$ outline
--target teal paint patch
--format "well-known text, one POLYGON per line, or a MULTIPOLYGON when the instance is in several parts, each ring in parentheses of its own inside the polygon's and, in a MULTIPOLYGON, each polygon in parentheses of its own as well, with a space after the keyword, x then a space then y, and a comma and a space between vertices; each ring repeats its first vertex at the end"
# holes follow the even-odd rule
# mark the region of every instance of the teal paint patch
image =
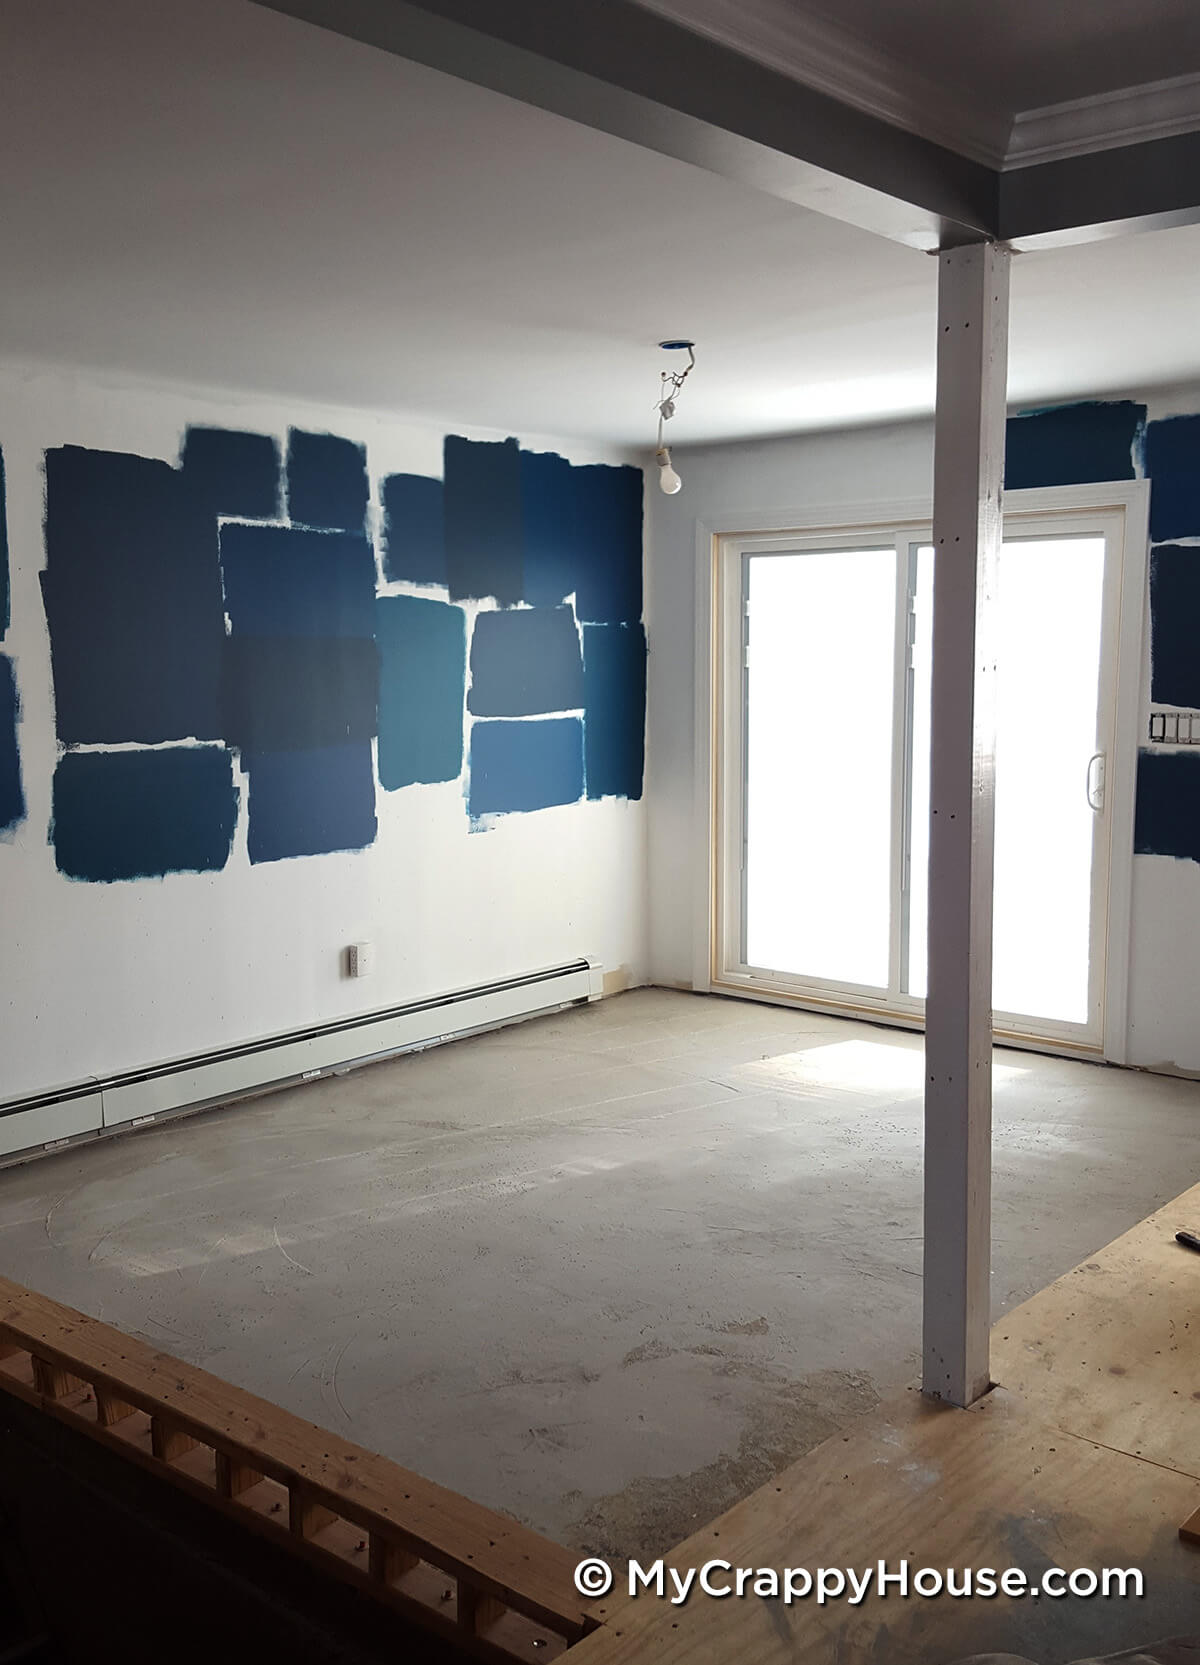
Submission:
POLYGON ((387 791, 413 785, 454 781, 462 773, 466 658, 466 619, 463 609, 443 602, 408 596, 386 596, 376 602, 376 636, 380 662, 378 760, 379 780, 387 791))

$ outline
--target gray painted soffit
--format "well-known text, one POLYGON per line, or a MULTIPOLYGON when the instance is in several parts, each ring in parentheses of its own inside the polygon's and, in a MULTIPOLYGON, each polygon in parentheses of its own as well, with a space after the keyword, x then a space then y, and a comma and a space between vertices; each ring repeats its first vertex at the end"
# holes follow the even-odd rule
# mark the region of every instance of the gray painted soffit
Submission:
POLYGON ((1028 165, 1003 173, 829 96, 628 0, 311 0, 254 0, 257 4, 439 70, 910 246, 931 250, 994 237, 1030 248, 1200 221, 1200 134, 1189 134, 1028 165))

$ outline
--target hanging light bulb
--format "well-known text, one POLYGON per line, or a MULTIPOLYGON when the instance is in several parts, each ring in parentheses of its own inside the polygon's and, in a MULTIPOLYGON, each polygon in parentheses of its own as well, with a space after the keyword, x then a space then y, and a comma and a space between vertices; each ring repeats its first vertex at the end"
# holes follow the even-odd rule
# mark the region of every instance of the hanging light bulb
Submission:
POLYGON ((670 451, 664 440, 664 428, 666 421, 675 416, 677 395, 695 363, 693 343, 685 340, 668 340, 659 343, 664 350, 687 350, 689 361, 683 372, 660 372, 660 396, 656 406, 658 413, 658 435, 655 459, 659 468, 659 485, 665 495, 675 495, 681 490, 682 480, 673 466, 670 451))
POLYGON ((672 465, 669 448, 663 445, 656 452, 656 460, 660 469, 659 484, 664 494, 669 495, 677 494, 681 490, 682 484, 681 478, 672 465))

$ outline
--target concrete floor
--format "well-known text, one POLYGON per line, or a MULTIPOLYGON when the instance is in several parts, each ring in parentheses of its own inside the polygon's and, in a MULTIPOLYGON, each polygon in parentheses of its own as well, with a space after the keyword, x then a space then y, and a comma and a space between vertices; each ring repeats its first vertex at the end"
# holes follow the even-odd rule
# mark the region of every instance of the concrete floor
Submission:
MULTIPOLYGON (((920 1334, 921 1044, 918 1036, 737 1001, 648 990, 48 1158, 0 1174, 0 1269, 576 1546, 616 1555, 662 1551, 914 1375, 920 1334)), ((994 1296, 999 1315, 1200 1178, 1200 1084, 1007 1051, 997 1054, 994 1296)))

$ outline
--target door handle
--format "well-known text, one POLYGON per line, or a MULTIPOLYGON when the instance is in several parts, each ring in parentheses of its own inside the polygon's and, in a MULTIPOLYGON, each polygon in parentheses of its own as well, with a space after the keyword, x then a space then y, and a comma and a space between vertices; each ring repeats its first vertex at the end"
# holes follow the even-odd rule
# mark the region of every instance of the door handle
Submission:
POLYGON ((1095 752, 1089 760, 1086 775, 1086 794, 1089 807, 1096 812, 1101 812, 1104 807, 1105 783, 1105 768, 1106 758, 1104 752, 1095 752))

